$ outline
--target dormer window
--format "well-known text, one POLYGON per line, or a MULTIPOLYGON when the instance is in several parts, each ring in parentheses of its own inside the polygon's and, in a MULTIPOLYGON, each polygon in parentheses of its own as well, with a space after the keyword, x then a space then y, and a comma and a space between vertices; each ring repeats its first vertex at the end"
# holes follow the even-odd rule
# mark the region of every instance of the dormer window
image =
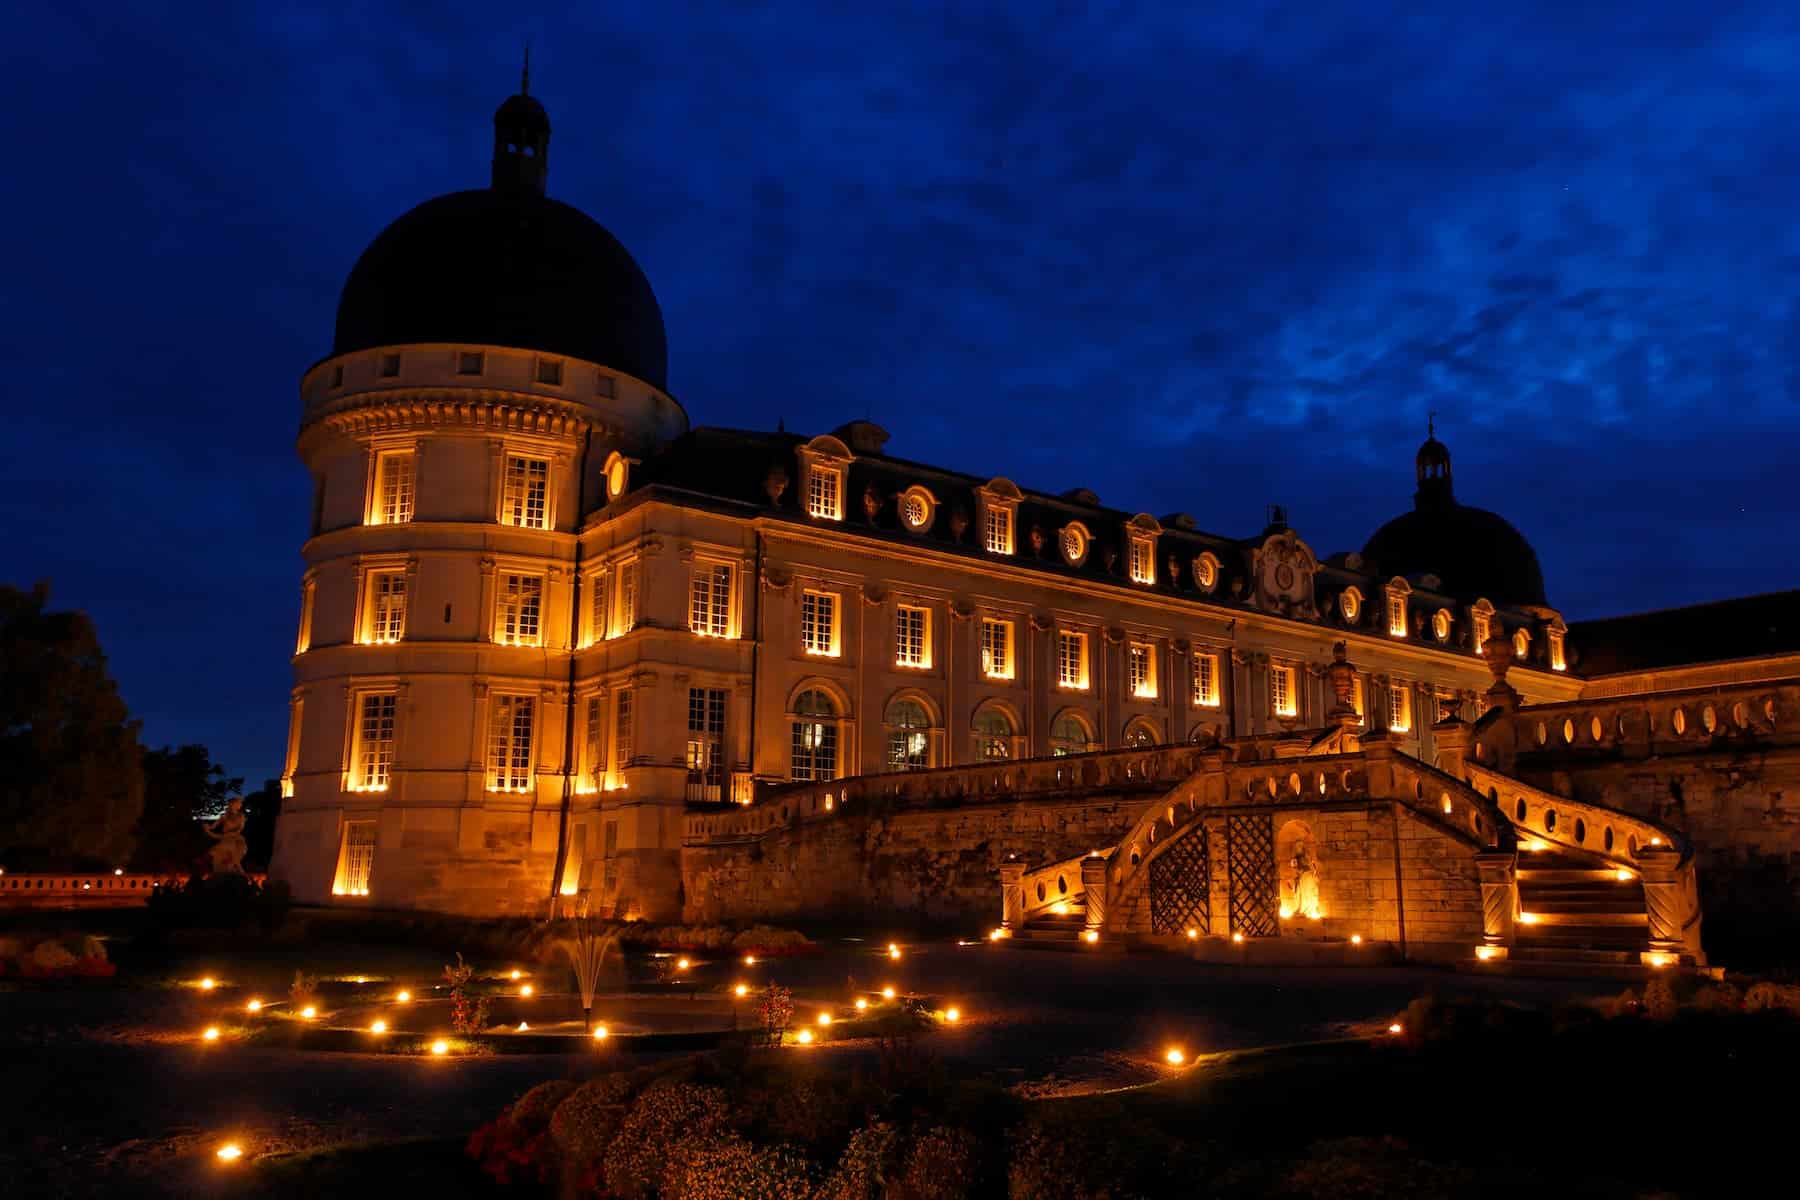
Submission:
POLYGON ((814 438, 798 451, 804 479, 803 492, 808 515, 819 520, 843 521, 844 517, 844 499, 846 472, 852 456, 847 446, 837 438, 829 435, 822 435, 814 438))
POLYGON ((1211 593, 1219 583, 1220 561, 1211 551, 1202 553, 1193 560, 1192 566, 1195 583, 1203 591, 1211 593))
POLYGON ((1352 586, 1339 595, 1339 609, 1346 624, 1355 625, 1362 614, 1363 602, 1363 597, 1359 589, 1352 586))
POLYGON ((1448 642, 1452 631, 1452 619, 1448 609, 1440 609, 1433 615, 1432 624, 1433 634, 1437 641, 1441 643, 1448 642))
POLYGON ((1403 638, 1407 636, 1407 599, 1411 590, 1410 586, 1404 579, 1396 578, 1387 586, 1386 622, 1387 630, 1391 637, 1403 638))
POLYGON ((983 487, 976 489, 985 549, 991 554, 1010 555, 1015 554, 1015 534, 1017 509, 1022 497, 1020 489, 1008 479, 996 478, 983 487))
POLYGON ((1154 538, 1133 533, 1130 537, 1129 573, 1132 581, 1141 584, 1155 584, 1154 538))
POLYGON ((1530 634, 1526 629, 1520 628, 1513 633, 1513 647, 1515 656, 1522 659, 1528 656, 1530 649, 1530 634))
POLYGON ((1009 555, 1013 554, 1013 511, 1009 508, 990 504, 985 513, 985 535, 986 549, 991 553, 1009 555))
POLYGON ((1566 654, 1566 627, 1558 619, 1547 628, 1549 662, 1552 670, 1563 671, 1567 669, 1566 654))
POLYGON ((1474 644, 1473 649, 1479 654, 1491 635, 1493 607, 1487 599, 1479 599, 1471 609, 1470 614, 1474 644))

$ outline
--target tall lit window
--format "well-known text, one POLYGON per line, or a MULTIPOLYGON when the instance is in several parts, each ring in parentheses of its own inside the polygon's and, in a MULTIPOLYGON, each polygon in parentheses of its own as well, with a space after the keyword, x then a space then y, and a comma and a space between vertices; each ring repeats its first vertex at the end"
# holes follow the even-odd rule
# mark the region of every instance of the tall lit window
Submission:
POLYGON ((896 609, 895 638, 896 666, 923 668, 930 667, 929 610, 921 606, 898 605, 896 609))
POLYGON ((608 636, 618 636, 634 629, 638 618, 638 599, 639 565, 636 559, 623 564, 618 568, 615 592, 615 612, 608 636))
POLYGON ((608 637, 609 598, 608 577, 605 571, 597 571, 589 577, 589 630, 588 645, 603 640, 608 637))
POLYGON ((629 765, 634 755, 634 694, 630 687, 619 691, 616 695, 614 717, 614 745, 613 754, 615 771, 621 771, 629 765))
POLYGON ((717 802, 723 799, 723 735, 725 719, 726 693, 723 688, 689 688, 687 736, 688 800, 717 802))
POLYGON ((818 689, 810 689, 799 696, 792 725, 790 778, 796 781, 821 781, 837 778, 838 727, 835 706, 828 694, 818 689))
POLYGON ((584 767, 590 790, 598 790, 602 784, 606 770, 605 743, 604 698, 598 694, 588 699, 586 710, 584 749, 585 762, 584 767))
POLYGON ((530 696, 497 695, 492 698, 488 752, 487 790, 498 792, 527 792, 531 786, 531 767, 534 724, 534 702, 530 696))
POLYGON ((997 679, 1010 679, 1014 677, 1013 653, 1013 622, 1003 620, 984 618, 982 622, 981 637, 982 671, 987 677, 997 679))
POLYGON ((1295 683, 1295 669, 1290 666, 1276 664, 1270 666, 1269 673, 1271 706, 1274 713, 1279 716, 1290 717, 1297 715, 1297 699, 1295 683))
POLYGON ((974 724, 976 758, 980 761, 1003 761, 1011 758, 1013 742, 1016 734, 1012 720, 1005 712, 997 708, 989 708, 976 717, 974 724))
POLYGON ((1154 647, 1147 643, 1134 642, 1129 644, 1127 657, 1128 673, 1128 685, 1133 696, 1140 698, 1154 698, 1157 693, 1154 647))
POLYGON ((404 632, 406 608, 406 577, 404 572, 399 570, 372 571, 367 577, 366 592, 367 609, 365 622, 367 641, 374 643, 391 643, 401 641, 404 632))
POLYGON ((1088 685, 1087 634, 1066 630, 1058 630, 1058 686, 1077 689, 1086 689, 1088 685))
POLYGON ((1153 584, 1155 579, 1154 538, 1134 534, 1130 536, 1129 559, 1129 570, 1131 581, 1142 584, 1153 584))
POLYGON ((1093 744, 1092 730, 1081 716, 1072 712, 1065 712, 1056 718, 1051 727, 1051 749, 1053 756, 1066 756, 1088 752, 1093 744))
POLYGON ((1351 694, 1351 706, 1356 715, 1366 721, 1367 716, 1364 678, 1361 674, 1353 676, 1351 694))
POLYGON ((1390 591, 1387 599, 1388 627, 1390 635, 1396 637, 1405 637, 1407 633, 1406 602, 1405 595, 1397 591, 1390 591))
POLYGON ((841 520, 843 515, 842 504, 842 471, 838 468, 814 464, 808 472, 807 508, 809 515, 817 518, 841 520))
POLYGON ((1474 648, 1478 654, 1485 645, 1491 635, 1490 614, 1479 606, 1470 612, 1473 631, 1474 648))
POLYGON ((1530 635, 1527 630, 1520 628, 1513 635, 1513 645, 1515 657, 1523 658, 1528 655, 1530 647, 1530 635))
POLYGON ((1567 665, 1565 653, 1565 635, 1560 626, 1552 626, 1547 632, 1551 670, 1562 671, 1566 670, 1567 665))
POLYGON ((987 550, 992 553, 1010 555, 1014 552, 1013 519, 1015 515, 1010 507, 989 503, 985 509, 985 538, 987 550))
POLYGON ((890 771, 924 770, 930 766, 930 725, 928 715, 923 705, 912 699, 895 700, 888 707, 885 720, 887 731, 887 766, 890 771))
POLYGON ((281 779, 281 793, 284 798, 291 798, 294 793, 294 778, 298 767, 304 718, 304 697, 296 694, 290 704, 290 726, 284 763, 284 770, 281 779))
POLYGON ((506 460, 501 511, 502 524, 537 529, 548 529, 548 486, 549 462, 545 459, 509 455, 506 460))
POLYGON ((394 524, 410 522, 413 518, 415 490, 415 456, 412 450, 380 452, 376 461, 376 495, 370 518, 372 524, 394 524))
POLYGON ((690 593, 690 629, 697 634, 710 637, 725 637, 729 634, 733 568, 729 565, 717 563, 696 563, 692 577, 690 593))
POLYGON ((1394 732, 1405 733, 1412 729, 1411 686, 1403 682, 1392 682, 1388 688, 1389 729, 1394 732))
POLYGON ((345 821, 337 868, 332 889, 334 896, 368 896, 372 873, 372 866, 376 845, 376 822, 372 820, 345 821))
POLYGON ((1201 707, 1219 707, 1221 703, 1219 680, 1219 655, 1209 652, 1196 652, 1193 659, 1194 667, 1194 705, 1201 707))
POLYGON ((362 693, 359 698, 356 729, 352 753, 352 776, 350 790, 361 792, 379 792, 388 790, 393 762, 395 722, 397 698, 394 693, 362 693))
POLYGON ((811 591, 802 592, 801 605, 801 627, 802 647, 805 654, 836 657, 839 653, 838 595, 834 593, 811 591))
POLYGON ((494 640, 503 645, 536 646, 541 644, 541 615, 543 580, 540 576, 516 574, 501 574, 498 581, 494 640))

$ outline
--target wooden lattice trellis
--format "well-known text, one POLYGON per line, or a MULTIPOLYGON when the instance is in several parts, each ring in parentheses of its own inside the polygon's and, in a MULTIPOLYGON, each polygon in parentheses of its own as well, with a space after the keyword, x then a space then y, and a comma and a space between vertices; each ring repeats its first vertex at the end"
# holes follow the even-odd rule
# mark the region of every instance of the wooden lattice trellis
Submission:
POLYGON ((1231 930, 1249 937, 1273 937, 1278 933, 1279 902, 1275 859, 1272 816, 1265 814, 1229 815, 1226 824, 1231 930))
POLYGON ((1151 930, 1157 934, 1179 934, 1191 929, 1210 933, 1210 861, 1207 830, 1198 822, 1150 862, 1149 887, 1151 930))

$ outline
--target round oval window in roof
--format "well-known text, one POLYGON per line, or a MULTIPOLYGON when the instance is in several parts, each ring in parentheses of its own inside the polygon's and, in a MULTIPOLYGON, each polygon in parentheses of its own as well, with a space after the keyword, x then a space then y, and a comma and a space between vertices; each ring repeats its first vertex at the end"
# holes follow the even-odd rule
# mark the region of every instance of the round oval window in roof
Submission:
POLYGON ((1362 596, 1357 588, 1352 587, 1345 590, 1339 597, 1340 610, 1345 621, 1349 624, 1356 624, 1362 612, 1362 596))
POLYGON ((910 531, 917 533, 926 531, 932 523, 935 505, 931 494, 922 487, 915 486, 906 490, 900 498, 899 507, 902 523, 910 531))
POLYGON ((1090 545, 1090 538, 1085 528, 1078 522, 1072 522, 1061 529, 1059 540, 1063 557, 1070 565, 1079 566, 1085 561, 1090 545))
POLYGON ((1434 614, 1432 626, 1434 635, 1439 642, 1448 642, 1452 628, 1451 617, 1447 609, 1440 609, 1434 614))
POLYGON ((607 462, 605 470, 608 499, 616 499, 625 492, 628 480, 628 463, 622 455, 614 453, 607 462))
POLYGON ((1210 592, 1217 587, 1219 574, 1219 560, 1210 552, 1204 552, 1193 560, 1192 568, 1195 582, 1202 590, 1210 592))

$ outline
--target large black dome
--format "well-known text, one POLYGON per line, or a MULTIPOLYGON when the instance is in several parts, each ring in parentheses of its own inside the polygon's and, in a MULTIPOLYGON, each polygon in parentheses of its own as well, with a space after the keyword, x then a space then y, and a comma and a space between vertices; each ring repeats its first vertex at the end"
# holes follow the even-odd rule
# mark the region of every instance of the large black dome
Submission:
POLYGON ((483 344, 535 350, 596 362, 667 390, 667 351, 662 314, 648 280, 627 250, 606 229, 577 209, 543 195, 549 134, 549 120, 535 100, 522 94, 506 101, 497 112, 493 187, 449 194, 423 203, 396 220, 367 247, 350 273, 338 305, 333 354, 342 354, 386 345, 432 342, 483 344))
POLYGON ((1449 451, 1433 437, 1421 448, 1417 460, 1419 489, 1415 496, 1415 508, 1386 523, 1368 540, 1361 553, 1370 568, 1383 575, 1413 578, 1426 574, 1438 576, 1443 592, 1468 601, 1485 598, 1497 606, 1547 607, 1544 579, 1535 551, 1514 526, 1493 512, 1456 503, 1450 487, 1449 451))

